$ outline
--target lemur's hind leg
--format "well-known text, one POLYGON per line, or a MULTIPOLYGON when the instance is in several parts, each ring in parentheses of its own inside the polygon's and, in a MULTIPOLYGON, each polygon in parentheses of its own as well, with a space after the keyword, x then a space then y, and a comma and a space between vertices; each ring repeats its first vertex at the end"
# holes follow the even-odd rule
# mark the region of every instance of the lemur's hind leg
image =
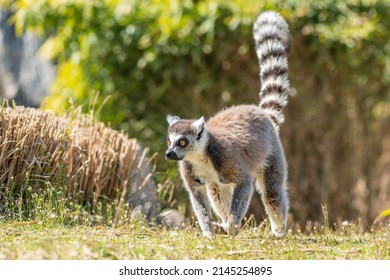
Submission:
POLYGON ((287 185, 286 179, 287 177, 287 171, 284 164, 276 161, 271 161, 269 166, 261 173, 257 176, 256 187, 261 195, 265 209, 270 221, 272 233, 277 236, 281 236, 285 232, 288 214, 289 202, 288 204, 287 185))
POLYGON ((244 217, 246 213, 252 196, 253 190, 253 179, 252 181, 249 175, 248 177, 235 185, 229 194, 230 198, 226 200, 226 195, 224 197, 224 192, 221 191, 221 187, 217 187, 213 193, 212 198, 216 212, 222 222, 213 224, 218 227, 223 228, 225 232, 232 236, 238 235, 241 227, 241 222, 244 217))
POLYGON ((252 195, 253 191, 253 180, 248 176, 247 180, 238 184, 235 188, 233 193, 230 211, 230 215, 228 219, 228 224, 227 233, 232 236, 234 236, 238 234, 241 226, 241 222, 245 215, 248 209, 252 195))

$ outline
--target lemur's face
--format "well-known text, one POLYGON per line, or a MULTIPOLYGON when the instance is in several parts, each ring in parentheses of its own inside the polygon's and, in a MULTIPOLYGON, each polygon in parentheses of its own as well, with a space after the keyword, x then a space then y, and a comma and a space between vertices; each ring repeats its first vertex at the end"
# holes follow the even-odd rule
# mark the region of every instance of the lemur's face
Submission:
POLYGON ((166 159, 169 160, 181 160, 185 158, 187 154, 188 154, 194 151, 194 145, 195 147, 194 138, 192 135, 184 134, 169 134, 167 140, 167 144, 168 148, 165 153, 166 159))
POLYGON ((167 143, 168 148, 165 153, 166 160, 174 160, 179 161, 185 158, 189 154, 194 152, 198 150, 200 146, 200 143, 204 129, 204 119, 203 117, 198 120, 180 120, 180 117, 168 115, 167 120, 169 124, 167 143))

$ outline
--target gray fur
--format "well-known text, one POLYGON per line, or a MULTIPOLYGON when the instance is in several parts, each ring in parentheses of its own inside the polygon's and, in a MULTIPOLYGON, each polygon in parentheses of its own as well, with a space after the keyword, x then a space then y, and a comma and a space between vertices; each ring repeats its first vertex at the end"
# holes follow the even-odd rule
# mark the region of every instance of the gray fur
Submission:
MULTIPOLYGON (((248 105, 239 105, 221 111, 205 123, 203 117, 197 120, 181 120, 177 117, 168 116, 167 120, 169 124, 168 134, 169 146, 166 152, 167 159, 179 161, 180 172, 185 187, 189 194, 192 205, 200 226, 205 236, 213 236, 213 224, 211 220, 211 209, 221 221, 217 225, 221 226, 227 233, 233 236, 238 234, 242 220, 247 211, 255 184, 261 196, 271 223, 272 232, 276 235, 282 234, 286 226, 288 209, 287 184, 287 165, 283 150, 278 134, 278 127, 282 119, 281 108, 286 104, 285 91, 280 94, 277 86, 280 81, 282 87, 289 86, 287 78, 287 69, 280 72, 271 70, 269 61, 278 61, 281 54, 285 57, 289 35, 287 25, 279 15, 270 11, 259 17, 254 27, 256 40, 258 44, 258 52, 261 66, 261 52, 264 51, 269 54, 265 62, 270 72, 265 75, 268 88, 263 86, 260 95, 264 95, 260 106, 248 105), (277 40, 279 50, 274 52, 272 40, 277 40), (266 32, 261 28, 267 24, 266 32), (273 32, 281 28, 284 32, 273 32), (266 48, 268 40, 270 48, 266 48)), ((280 65, 276 65, 274 69, 278 70, 280 65)), ((282 67, 288 67, 286 62, 282 67)))
POLYGON ((177 116, 173 116, 169 114, 168 114, 166 119, 170 126, 174 124, 176 122, 180 120, 181 119, 177 116))

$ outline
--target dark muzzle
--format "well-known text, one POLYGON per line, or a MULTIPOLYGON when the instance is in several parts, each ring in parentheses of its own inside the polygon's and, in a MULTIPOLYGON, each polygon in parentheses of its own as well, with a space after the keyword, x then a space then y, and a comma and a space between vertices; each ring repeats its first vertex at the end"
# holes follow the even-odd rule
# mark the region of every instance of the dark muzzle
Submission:
POLYGON ((173 150, 167 150, 165 154, 166 159, 169 160, 180 160, 177 155, 173 150))

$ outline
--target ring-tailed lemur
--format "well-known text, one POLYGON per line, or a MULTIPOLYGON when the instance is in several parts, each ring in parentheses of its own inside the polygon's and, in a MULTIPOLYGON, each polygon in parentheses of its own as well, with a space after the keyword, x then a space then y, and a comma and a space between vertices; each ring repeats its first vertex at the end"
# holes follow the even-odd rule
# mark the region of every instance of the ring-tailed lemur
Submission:
POLYGON ((203 117, 197 120, 182 120, 176 116, 167 115, 167 120, 169 124, 167 144, 168 148, 165 153, 166 159, 179 161, 180 173, 190 197, 191 202, 204 236, 213 236, 213 224, 211 218, 211 208, 221 221, 220 225, 229 235, 236 235, 239 231, 243 217, 246 213, 255 186, 260 194, 271 223, 272 232, 276 235, 283 234, 286 225, 289 205, 287 191, 287 165, 283 149, 279 139, 278 132, 279 125, 285 120, 281 109, 287 104, 287 97, 290 86, 287 74, 288 67, 287 56, 291 42, 291 36, 286 22, 278 13, 270 11, 260 14, 254 24, 253 31, 260 68, 261 88, 260 95, 261 101, 259 106, 251 105, 239 105, 221 111, 206 122, 203 117))

